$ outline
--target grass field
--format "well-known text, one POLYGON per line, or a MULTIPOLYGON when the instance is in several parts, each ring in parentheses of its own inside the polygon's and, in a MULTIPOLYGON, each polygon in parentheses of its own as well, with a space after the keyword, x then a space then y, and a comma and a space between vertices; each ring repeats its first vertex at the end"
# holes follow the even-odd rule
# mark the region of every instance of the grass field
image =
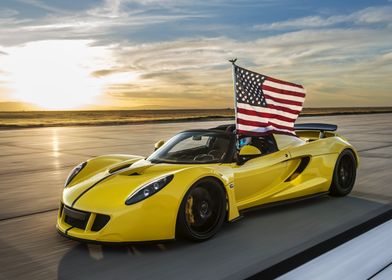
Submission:
MULTIPOLYGON (((191 110, 127 110, 105 111, 32 111, 10 112, 0 112, 0 129, 7 129, 37 127, 64 126, 99 125, 110 125, 133 124, 152 122, 169 122, 226 119, 234 119, 234 109, 193 109, 191 110)), ((352 108, 347 107, 343 108, 304 108, 300 116, 328 115, 349 114, 363 114, 392 112, 392 107, 368 107, 352 108)))

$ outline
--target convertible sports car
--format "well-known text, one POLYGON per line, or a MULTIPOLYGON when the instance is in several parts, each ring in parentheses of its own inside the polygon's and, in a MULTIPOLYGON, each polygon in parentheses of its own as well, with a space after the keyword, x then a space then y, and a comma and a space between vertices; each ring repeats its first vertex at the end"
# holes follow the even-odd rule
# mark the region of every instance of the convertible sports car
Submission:
POLYGON ((274 134, 263 136, 235 136, 235 125, 224 125, 209 129, 186 130, 176 135, 167 142, 160 141, 155 145, 156 151, 146 158, 132 155, 109 155, 93 158, 75 167, 66 181, 61 200, 56 229, 64 236, 81 241, 118 243, 168 240, 183 237, 197 241, 202 241, 214 236, 225 221, 231 222, 239 218, 244 211, 268 205, 325 194, 333 196, 345 196, 352 190, 359 161, 357 151, 344 138, 335 133, 337 126, 325 124, 304 124, 295 126, 297 136, 274 134))

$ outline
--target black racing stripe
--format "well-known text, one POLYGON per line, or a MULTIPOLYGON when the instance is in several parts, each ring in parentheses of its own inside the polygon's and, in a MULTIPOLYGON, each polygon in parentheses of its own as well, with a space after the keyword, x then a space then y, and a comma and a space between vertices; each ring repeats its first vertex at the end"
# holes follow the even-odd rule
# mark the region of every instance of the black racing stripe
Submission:
POLYGON ((116 173, 112 173, 114 174, 110 174, 101 179, 96 182, 91 186, 85 190, 80 194, 79 195, 73 202, 71 206, 72 208, 78 200, 86 193, 98 184, 104 180, 112 176, 118 174, 116 173))
POLYGON ((74 228, 72 225, 71 227, 65 230, 65 235, 67 235, 69 230, 73 229, 74 228))

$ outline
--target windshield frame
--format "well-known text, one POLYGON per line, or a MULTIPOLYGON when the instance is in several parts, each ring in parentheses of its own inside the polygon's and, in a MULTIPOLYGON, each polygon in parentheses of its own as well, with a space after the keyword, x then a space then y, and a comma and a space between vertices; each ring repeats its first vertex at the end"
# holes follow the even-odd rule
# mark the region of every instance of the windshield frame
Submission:
POLYGON ((227 163, 231 163, 233 159, 233 152, 235 149, 235 138, 233 133, 229 133, 221 130, 205 129, 195 129, 193 130, 189 130, 183 131, 175 135, 167 141, 164 145, 154 152, 146 159, 152 163, 180 164, 206 164, 227 163), (196 161, 182 161, 180 160, 172 161, 165 159, 159 159, 157 156, 158 154, 163 152, 166 149, 171 149, 180 142, 190 137, 181 137, 182 135, 187 134, 192 135, 192 133, 197 134, 202 133, 207 136, 215 136, 228 139, 229 143, 225 154, 223 158, 218 160, 208 161, 204 162, 196 161), (182 140, 178 140, 179 137, 182 140))

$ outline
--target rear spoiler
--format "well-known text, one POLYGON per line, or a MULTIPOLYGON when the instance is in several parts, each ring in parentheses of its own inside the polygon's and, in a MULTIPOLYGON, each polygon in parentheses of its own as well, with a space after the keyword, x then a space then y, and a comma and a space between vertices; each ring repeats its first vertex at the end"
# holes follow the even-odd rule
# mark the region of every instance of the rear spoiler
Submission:
POLYGON ((295 124, 294 127, 295 130, 314 130, 323 132, 326 131, 336 131, 338 127, 336 127, 338 126, 333 124, 315 123, 305 123, 303 124, 295 124))
POLYGON ((338 127, 336 127, 338 126, 333 124, 313 123, 306 123, 302 124, 296 124, 294 125, 294 129, 298 131, 310 131, 308 130, 315 131, 320 131, 320 138, 325 138, 325 131, 336 131, 338 127))

